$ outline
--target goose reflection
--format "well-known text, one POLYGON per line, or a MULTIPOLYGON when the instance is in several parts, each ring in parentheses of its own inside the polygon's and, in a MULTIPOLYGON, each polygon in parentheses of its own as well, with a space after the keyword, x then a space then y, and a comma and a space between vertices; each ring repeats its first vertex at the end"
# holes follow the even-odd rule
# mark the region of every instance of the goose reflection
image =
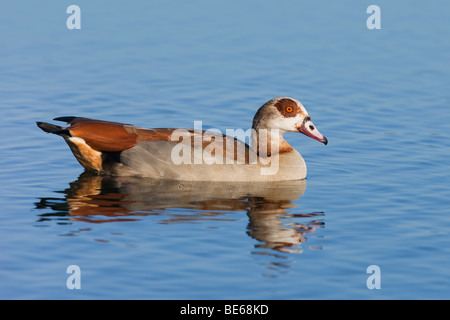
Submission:
POLYGON ((185 222, 198 222, 204 220, 234 220, 226 214, 240 211, 247 213, 249 219, 247 234, 258 242, 254 247, 283 252, 301 252, 298 245, 305 241, 305 236, 323 225, 320 218, 323 214, 319 212, 304 214, 294 214, 289 211, 298 206, 293 202, 302 196, 306 187, 306 180, 271 183, 230 183, 165 181, 139 178, 102 176, 94 175, 85 172, 65 190, 60 192, 65 198, 41 198, 36 204, 36 208, 51 211, 39 215, 39 221, 58 220, 66 220, 69 224, 73 221, 83 221, 93 223, 132 221, 143 220, 143 216, 158 215, 161 223, 170 224, 185 222))

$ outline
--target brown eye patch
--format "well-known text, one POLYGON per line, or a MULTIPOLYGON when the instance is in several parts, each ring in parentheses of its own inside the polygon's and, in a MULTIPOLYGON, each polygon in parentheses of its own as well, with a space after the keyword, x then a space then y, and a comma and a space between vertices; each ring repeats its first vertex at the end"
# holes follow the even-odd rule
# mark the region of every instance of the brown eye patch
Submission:
POLYGON ((298 114, 299 108, 296 102, 292 100, 287 98, 282 98, 284 99, 281 99, 275 103, 275 106, 281 114, 285 117, 294 117, 298 114))

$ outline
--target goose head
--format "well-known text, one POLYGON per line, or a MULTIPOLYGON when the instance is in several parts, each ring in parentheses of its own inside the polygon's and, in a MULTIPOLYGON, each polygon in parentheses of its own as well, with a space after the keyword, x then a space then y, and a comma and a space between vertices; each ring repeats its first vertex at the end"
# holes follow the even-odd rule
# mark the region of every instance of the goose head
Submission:
POLYGON ((253 129, 257 130, 262 129, 278 129, 281 134, 288 132, 300 132, 326 145, 328 142, 326 138, 321 134, 311 120, 305 108, 298 100, 287 97, 277 97, 264 104, 257 112, 253 120, 253 129))

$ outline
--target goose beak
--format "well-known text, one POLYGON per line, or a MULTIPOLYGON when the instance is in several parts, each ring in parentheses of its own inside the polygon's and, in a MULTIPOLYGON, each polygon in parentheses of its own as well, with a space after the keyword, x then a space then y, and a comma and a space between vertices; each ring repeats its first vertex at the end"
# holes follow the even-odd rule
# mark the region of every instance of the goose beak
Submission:
POLYGON ((327 145, 328 141, 318 130, 312 122, 310 118, 306 117, 302 123, 301 126, 298 127, 298 131, 314 139, 327 145))

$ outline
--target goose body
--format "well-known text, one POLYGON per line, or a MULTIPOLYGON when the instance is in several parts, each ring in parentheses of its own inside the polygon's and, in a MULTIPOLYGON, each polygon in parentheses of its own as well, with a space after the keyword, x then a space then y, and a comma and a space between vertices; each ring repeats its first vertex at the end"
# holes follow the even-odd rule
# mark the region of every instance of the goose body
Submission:
POLYGON ((36 123, 44 131, 62 136, 78 161, 87 171, 92 171, 102 174, 124 176, 139 176, 160 179, 192 181, 280 181, 305 179, 306 175, 306 165, 301 155, 284 140, 282 136, 285 132, 300 132, 327 145, 327 139, 316 129, 302 104, 293 98, 277 97, 267 102, 256 112, 251 130, 246 131, 250 144, 229 135, 201 130, 168 128, 145 129, 134 125, 77 117, 61 117, 53 119, 68 123, 67 128, 43 122, 36 123))

